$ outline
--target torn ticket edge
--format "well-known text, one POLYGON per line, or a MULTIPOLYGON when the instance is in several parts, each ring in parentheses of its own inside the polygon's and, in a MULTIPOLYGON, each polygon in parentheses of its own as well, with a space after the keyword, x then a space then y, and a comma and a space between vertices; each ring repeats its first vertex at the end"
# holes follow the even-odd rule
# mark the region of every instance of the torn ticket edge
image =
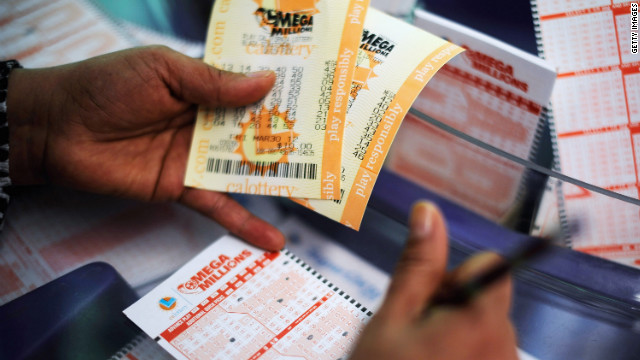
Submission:
POLYGON ((345 134, 342 156, 342 183, 340 200, 332 201, 321 201, 309 199, 292 199, 297 203, 354 229, 358 230, 374 185, 393 140, 404 117, 416 98, 427 83, 440 68, 464 49, 436 36, 374 9, 370 8, 366 18, 351 92, 352 102, 347 114, 345 134))
POLYGON ((226 192, 321 199, 338 199, 340 186, 341 153, 349 87, 352 81, 359 40, 368 6, 369 0, 310 0, 295 2, 278 2, 274 5, 261 0, 244 0, 235 2, 221 1, 215 3, 209 29, 205 52, 205 62, 224 70, 239 72, 252 72, 262 70, 273 70, 277 77, 275 85, 265 99, 247 107, 236 109, 199 109, 185 179, 186 186, 226 192))

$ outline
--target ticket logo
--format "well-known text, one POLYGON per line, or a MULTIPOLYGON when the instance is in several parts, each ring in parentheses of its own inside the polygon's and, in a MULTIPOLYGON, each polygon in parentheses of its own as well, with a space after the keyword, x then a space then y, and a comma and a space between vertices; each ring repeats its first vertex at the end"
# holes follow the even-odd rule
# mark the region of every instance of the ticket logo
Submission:
POLYGON ((363 30, 362 39, 361 43, 360 48, 374 54, 380 54, 381 56, 388 57, 394 49, 396 45, 396 43, 384 36, 365 29, 363 30))
POLYGON ((521 91, 527 93, 529 89, 529 83, 515 77, 514 70, 514 66, 492 56, 477 50, 473 49, 467 45, 461 45, 466 51, 462 58, 474 69, 500 81, 521 91))
POLYGON ((203 290, 198 287, 199 283, 199 281, 195 280, 191 280, 179 285, 177 289, 182 293, 185 294, 194 294, 202 292, 203 290))
POLYGON ((365 28, 362 35, 360 46, 358 51, 350 95, 351 101, 355 100, 360 90, 369 90, 368 84, 371 79, 378 77, 375 73, 375 67, 383 63, 385 58, 391 54, 397 44, 387 37, 383 35, 375 33, 365 28))
POLYGON ((250 120, 243 124, 241 134, 236 136, 239 146, 234 152, 242 156, 242 160, 244 164, 249 166, 249 174, 264 175, 269 172, 274 174, 278 173, 278 165, 288 163, 288 154, 295 151, 294 141, 298 138, 299 134, 293 131, 294 126, 296 121, 288 118, 288 110, 281 112, 276 104, 273 109, 269 110, 265 105, 259 112, 252 112, 250 120))
POLYGON ((177 304, 177 300, 173 297, 164 297, 159 300, 159 305, 162 310, 166 310, 167 311, 171 310, 175 308, 177 304))
POLYGON ((222 254, 217 257, 212 259, 209 263, 204 266, 186 282, 178 285, 177 289, 180 293, 187 294, 196 294, 205 291, 214 284, 221 279, 228 273, 238 266, 252 254, 248 249, 244 249, 237 255, 233 257, 222 254))
POLYGON ((271 36, 286 36, 292 34, 297 34, 311 32, 313 29, 313 16, 319 12, 315 5, 320 0, 255 0, 259 7, 253 14, 257 16, 260 26, 269 32, 271 36))

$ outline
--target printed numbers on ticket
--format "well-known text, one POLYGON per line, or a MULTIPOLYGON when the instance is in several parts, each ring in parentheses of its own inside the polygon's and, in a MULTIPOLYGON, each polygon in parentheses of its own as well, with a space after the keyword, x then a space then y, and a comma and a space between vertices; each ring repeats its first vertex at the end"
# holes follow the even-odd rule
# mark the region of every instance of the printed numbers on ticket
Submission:
POLYGON ((343 195, 340 200, 332 201, 297 199, 295 201, 315 211, 352 228, 358 230, 375 182, 398 128, 413 102, 426 84, 439 69, 463 49, 440 38, 371 8, 367 14, 350 95, 350 105, 346 120, 342 175, 343 179, 341 191, 343 195))
POLYGON ((185 181, 188 186, 228 192, 321 199, 339 199, 340 189, 341 152, 348 97, 359 40, 369 0, 278 0, 223 0, 215 2, 206 45, 205 62, 225 70, 237 72, 275 71, 277 78, 272 90, 262 101, 244 108, 199 109, 185 181))

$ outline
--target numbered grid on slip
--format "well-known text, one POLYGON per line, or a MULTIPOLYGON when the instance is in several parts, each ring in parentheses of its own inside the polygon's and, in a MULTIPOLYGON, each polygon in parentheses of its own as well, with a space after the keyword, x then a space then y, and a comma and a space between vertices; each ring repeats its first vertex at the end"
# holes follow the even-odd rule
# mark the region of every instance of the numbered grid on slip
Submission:
MULTIPOLYGON (((587 192, 572 185, 565 183, 564 188, 567 192, 570 200, 566 205, 567 214, 579 230, 579 236, 575 237, 573 246, 578 249, 592 247, 602 247, 597 254, 606 257, 616 256, 615 248, 607 249, 607 245, 637 242, 637 235, 640 231, 640 222, 637 221, 640 209, 634 204, 622 203, 618 200, 603 195, 587 192)), ((618 191, 624 195, 636 198, 638 197, 638 189, 633 187, 618 191)))
POLYGON ((628 123, 624 89, 620 70, 615 70, 561 78, 557 79, 552 99, 553 109, 555 117, 563 120, 556 123, 556 130, 560 134, 586 129, 596 129, 628 123))
POLYGON ((550 19, 541 23, 541 31, 545 41, 545 57, 558 67, 559 74, 619 64, 618 42, 614 25, 614 19, 610 10, 576 16, 569 16, 550 19), (546 36, 546 34, 553 34, 553 36, 546 36))
POLYGON ((623 128, 596 133, 564 137, 559 143, 560 156, 563 173, 576 178, 607 188, 636 183, 636 174, 629 128, 623 128))
POLYGON ((615 19, 618 39, 620 56, 623 63, 627 63, 636 61, 640 60, 640 54, 636 53, 632 53, 632 47, 630 46, 632 42, 632 34, 633 30, 631 30, 631 15, 628 13, 624 14, 616 15, 615 19))
MULTIPOLYGON (((632 142, 634 150, 635 156, 635 161, 636 177, 640 176, 640 127, 639 127, 635 129, 636 133, 632 133, 632 142)), ((639 188, 640 186, 640 181, 638 184, 639 188)))
MULTIPOLYGON (((627 102, 629 110, 630 124, 640 124, 640 73, 635 73, 633 74, 628 74, 624 76, 625 88, 627 98, 627 102)), ((640 72, 640 65, 638 69, 640 72)))
MULTIPOLYGON (((538 9, 540 16, 547 16, 590 8, 594 8, 611 5, 611 0, 573 0, 569 1, 565 0, 550 0, 548 1, 538 1, 538 9)), ((620 2, 619 0, 613 2, 620 2)))
POLYGON ((495 96, 488 94, 481 89, 469 87, 467 95, 467 100, 480 105, 470 107, 468 114, 471 120, 467 133, 489 144, 519 157, 526 158, 531 150, 531 144, 539 118, 539 114, 534 114, 522 108, 495 96))

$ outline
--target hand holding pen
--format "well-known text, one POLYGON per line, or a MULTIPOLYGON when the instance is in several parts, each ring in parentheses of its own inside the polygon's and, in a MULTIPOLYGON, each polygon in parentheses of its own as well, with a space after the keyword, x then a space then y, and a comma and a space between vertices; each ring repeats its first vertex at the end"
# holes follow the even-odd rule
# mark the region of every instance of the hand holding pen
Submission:
POLYGON ((496 258, 492 265, 481 271, 475 272, 467 279, 463 281, 452 279, 445 280, 441 285, 435 295, 431 298, 428 310, 441 306, 463 306, 469 303, 472 299, 480 294, 494 283, 499 281, 514 269, 540 255, 550 248, 552 241, 542 238, 533 238, 517 248, 510 254, 503 258, 496 258))
POLYGON ((455 288, 449 284, 466 284, 481 275, 494 272, 497 266, 502 267, 505 260, 492 253, 485 253, 474 256, 450 274, 446 272, 448 248, 446 227, 442 216, 436 207, 430 203, 420 202, 414 206, 409 221, 409 239, 397 267, 384 302, 366 327, 350 359, 505 359, 517 359, 515 332, 508 316, 511 300, 511 280, 505 270, 499 270, 499 277, 490 276, 492 281, 482 280, 482 290, 474 292, 463 301, 453 306, 449 303, 445 304, 443 293, 456 295, 457 291, 445 290, 455 288))

